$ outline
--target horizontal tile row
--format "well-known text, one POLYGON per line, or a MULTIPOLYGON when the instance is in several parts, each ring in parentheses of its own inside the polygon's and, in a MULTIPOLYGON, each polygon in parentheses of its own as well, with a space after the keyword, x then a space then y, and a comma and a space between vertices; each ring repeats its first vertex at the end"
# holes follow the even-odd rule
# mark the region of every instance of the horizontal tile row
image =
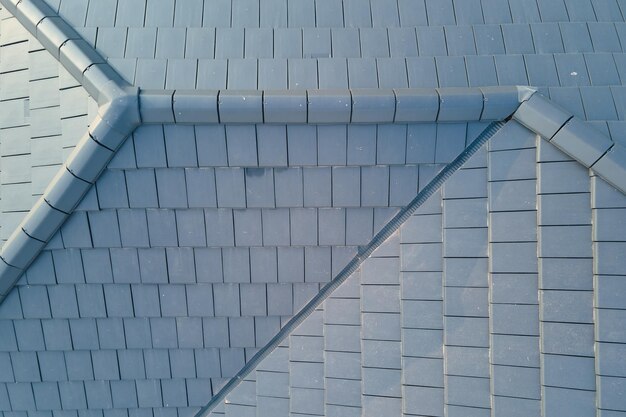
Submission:
POLYGON ((388 28, 244 28, 172 28, 102 27, 90 30, 85 34, 88 39, 95 38, 95 48, 109 59, 240 59, 244 58, 265 59, 330 58, 405 58, 410 57, 543 54, 621 53, 626 51, 622 46, 626 37, 626 23, 611 23, 566 23, 505 24, 388 28))
POLYGON ((345 245, 365 245, 397 212, 399 208, 320 208, 294 208, 290 209, 248 209, 242 210, 220 209, 191 210, 137 209, 104 210, 100 212, 76 213, 62 229, 61 235, 50 244, 49 249, 65 248, 177 248, 234 246, 243 247, 275 246, 282 247, 290 246, 345 245))
MULTIPOLYGON (((112 412, 110 416, 120 416, 120 409, 139 409, 152 415, 151 407, 170 407, 176 417, 176 407, 181 409, 185 416, 193 415, 192 410, 182 410, 187 407, 199 407, 204 405, 206 396, 210 394, 213 384, 218 387, 222 380, 176 378, 178 379, 123 381, 95 381, 19 383, 7 384, 0 384, 0 411, 20 413, 62 412, 74 416, 77 410, 81 414, 88 409, 93 413, 100 409, 100 415, 112 412)), ((155 410, 155 415, 162 415, 159 410, 155 410)), ((122 415, 128 415, 126 411, 122 411, 122 415)))
POLYGON ((142 126, 133 134, 133 139, 121 147, 109 165, 109 169, 156 168, 230 167, 349 166, 440 164, 451 162, 484 128, 486 124, 478 122, 437 124, 333 125, 326 126, 302 125, 205 125, 201 126, 167 125, 142 126))
POLYGON ((135 284, 160 284, 175 283, 182 284, 203 283, 269 283, 326 282, 346 265, 356 253, 356 246, 338 246, 333 247, 323 246, 291 247, 266 247, 194 248, 171 248, 72 249, 44 251, 27 273, 26 283, 33 285, 48 284, 112 283, 135 284))
POLYGON ((173 0, 157 1, 134 1, 115 8, 106 2, 102 5, 90 3, 86 0, 49 1, 59 9, 60 15, 73 25, 79 27, 201 27, 293 27, 404 27, 434 25, 553 22, 582 21, 602 22, 623 21, 621 2, 612 0, 598 3, 589 1, 508 1, 476 0, 460 2, 429 0, 412 1, 408 0, 389 1, 375 0, 364 2, 357 0, 331 0, 320 2, 309 0, 288 7, 288 0, 222 0, 216 1, 196 0, 180 5, 173 0))
POLYGON ((22 302, 11 296, 5 302, 9 305, 1 311, 0 318, 48 319, 52 318, 59 319, 122 317, 239 317, 290 316, 300 306, 309 294, 317 285, 315 281, 299 285, 293 282, 275 284, 255 283, 202 283, 185 285, 123 284, 86 284, 45 286, 18 286, 22 302))
MULTIPOLYGON (((180 378, 201 379, 232 377, 244 363, 247 346, 234 346, 241 342, 233 339, 232 351, 223 347, 167 349, 126 349, 124 344, 116 350, 110 346, 120 346, 116 339, 109 341, 101 341, 102 350, 78 350, 60 351, 52 350, 36 352, 0 352, 0 368, 3 372, 0 378, 0 383, 27 383, 104 380, 111 381, 124 381, 154 379, 176 379, 180 378)), ((259 325, 259 342, 267 340, 274 330, 271 325, 259 325)), ((258 319, 258 323, 277 323, 277 318, 258 319)), ((237 319, 233 319, 233 332, 238 328, 237 319)))
POLYGON ((148 89, 262 89, 280 89, 301 90, 308 89, 383 88, 390 89, 397 88, 472 87, 530 85, 541 87, 597 86, 624 85, 626 77, 623 70, 626 53, 588 53, 582 54, 499 55, 390 58, 336 58, 258 59, 254 58, 209 60, 205 59, 112 59, 111 63, 126 77, 140 87, 148 89))
MULTIPOLYGON (((16 357, 24 358, 25 369, 31 366, 37 367, 37 360, 29 361, 35 357, 26 354, 30 352, 52 352, 65 351, 67 356, 73 355, 85 357, 79 351, 87 354, 86 359, 73 368, 77 379, 93 379, 88 351, 102 351, 99 349, 119 349, 123 353, 128 349, 157 349, 250 348, 246 355, 248 359, 255 353, 254 348, 261 348, 280 328, 290 316, 267 316, 265 317, 196 317, 106 318, 102 319, 86 318, 63 320, 40 320, 32 319, 11 321, 7 320, 0 320, 5 337, 2 343, 2 352, 18 352, 16 357)), ((240 369, 235 369, 231 369, 231 373, 240 369)), ((232 352, 223 355, 236 353, 232 352)))
POLYGON ((275 91, 238 90, 204 91, 142 91, 139 95, 141 119, 144 123, 185 123, 189 124, 206 123, 235 123, 254 124, 258 123, 297 124, 390 123, 425 122, 460 122, 502 120, 514 112, 521 101, 526 99, 535 91, 526 87, 484 87, 477 88, 401 89, 345 89, 295 91, 291 90, 275 91))
MULTIPOLYGON (((90 203, 99 205, 101 210, 116 208, 165 208, 169 209, 221 207, 225 208, 350 207, 376 207, 403 206, 414 198, 421 184, 420 173, 426 178, 434 169, 432 165, 424 166, 417 165, 391 166, 380 165, 364 167, 246 168, 166 168, 131 170, 108 170, 96 184, 97 199, 90 203)), ((90 207, 86 201, 80 209, 91 210, 97 207, 90 207)), ((458 154, 464 148, 459 147, 458 154)))

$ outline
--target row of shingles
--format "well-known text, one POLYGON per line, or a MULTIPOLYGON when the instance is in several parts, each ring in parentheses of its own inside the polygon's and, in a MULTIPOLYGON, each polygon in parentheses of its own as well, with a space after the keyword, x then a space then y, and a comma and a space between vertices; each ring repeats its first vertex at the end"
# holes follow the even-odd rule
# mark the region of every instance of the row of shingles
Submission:
MULTIPOLYGON (((270 59, 243 59, 191 61, 183 60, 185 67, 182 71, 168 71, 166 67, 175 62, 163 60, 153 65, 159 65, 158 76, 142 75, 144 70, 132 68, 127 77, 144 88, 197 89, 284 89, 374 88, 473 87, 497 85, 537 85, 542 87, 588 85, 592 83, 604 86, 614 83, 621 85, 624 75, 613 71, 606 78, 599 72, 605 64, 607 72, 615 69, 614 57, 605 53, 584 54, 587 62, 591 62, 594 80, 590 81, 587 67, 582 54, 469 56, 465 57, 454 56, 400 58, 375 58, 270 59)), ((621 70, 624 59, 624 54, 614 54, 621 70)), ((154 68, 146 67, 149 73, 154 68)))
POLYGON ((394 58, 448 56, 588 53, 592 52, 623 53, 626 24, 605 22, 568 22, 560 23, 507 24, 447 26, 426 26, 395 28, 265 28, 261 29, 249 28, 234 29, 226 28, 98 28, 94 45, 109 59, 178 60, 185 58, 189 60, 208 59, 258 59, 339 58, 394 58))
POLYGON ((597 176, 592 175, 591 182, 592 231, 594 263, 593 267, 594 285, 594 338, 595 366, 597 397, 597 407, 602 416, 621 416, 626 414, 626 404, 623 399, 626 391, 626 372, 624 368, 624 346, 626 346, 626 335, 624 331, 624 314, 626 309, 624 283, 624 263, 626 200, 624 195, 597 176))
POLYGON ((400 229, 400 242, 401 323, 402 409, 403 415, 421 415, 440 416, 444 415, 443 289, 443 262, 442 195, 439 189, 426 201, 400 229))
MULTIPOLYGON (((407 415, 443 415, 447 413, 478 413, 489 409, 489 375, 486 312, 486 298, 476 292, 485 291, 487 270, 485 249, 481 250, 480 233, 486 232, 486 225, 481 222, 480 203, 484 205, 485 211, 482 217, 486 218, 486 151, 482 149, 444 185, 445 201, 440 190, 430 198, 401 228, 402 271, 401 276, 402 330, 403 412, 407 415), (455 218, 454 203, 478 204, 479 210, 469 211, 459 219, 455 218), (458 290, 470 292, 465 297, 458 290), (443 345, 447 351, 444 364, 443 345), (469 355, 474 359, 470 363, 466 362, 469 355), (486 385, 479 380, 487 378, 486 385), (447 297, 444 308, 444 291, 447 297), (468 228, 456 228, 462 224, 468 228), (464 236, 469 231, 472 236, 464 236), (459 231, 462 236, 455 235, 459 231)), ((482 246, 486 248, 486 234, 482 246)))
POLYGON ((596 406, 594 362, 593 315, 593 282, 592 265, 590 187, 588 170, 568 157, 542 138, 538 138, 537 159, 537 194, 539 245, 539 269, 541 361, 542 404, 544 416, 555 416, 565 413, 572 416, 594 415, 596 406))
POLYGON ((361 329, 361 405, 363 415, 382 415, 388 413, 392 415, 400 415, 402 411, 402 347, 400 283, 399 233, 395 233, 368 258, 361 266, 360 299, 361 329))
MULTIPOLYGON (((487 206, 487 149, 485 145, 443 185, 443 262, 444 336, 445 414, 449 416, 489 416, 491 412, 489 350, 489 316, 488 251, 487 206)), ((506 127, 498 135, 506 135, 506 127)))
POLYGON ((301 208, 320 209, 361 207, 378 208, 402 206, 414 196, 420 169, 424 171, 427 167, 417 165, 403 166, 373 165, 346 167, 338 166, 328 167, 256 168, 166 168, 131 170, 107 170, 96 184, 97 199, 100 209, 157 208, 166 209, 237 208, 266 209, 281 208, 296 209, 301 208), (176 192, 165 193, 168 187, 176 186, 176 192), (197 190, 197 184, 203 184, 204 190, 197 190), (414 180, 411 188, 406 177, 414 180))
POLYGON ((372 165, 348 167, 337 166, 331 167, 250 168, 166 168, 131 170, 107 170, 96 184, 98 197, 92 201, 102 210, 117 209, 176 209, 227 208, 231 209, 250 208, 260 213, 262 209, 289 209, 296 212, 300 209, 317 209, 324 213, 331 208, 343 208, 366 207, 378 213, 383 207, 399 207, 411 200, 417 190, 416 185, 421 170, 423 176, 428 167, 416 165, 403 166, 372 165), (201 183, 207 187, 200 195, 195 187, 201 183), (163 191, 176 185, 176 192, 168 194, 163 191), (413 179, 412 188, 408 183, 408 178, 413 179))
POLYGON ((3 8, 1 17, 0 48, 0 90, 2 94, 0 126, 3 133, 1 159, 2 221, 1 228, 3 240, 8 238, 27 211, 31 208, 34 201, 31 191, 31 168, 30 121, 28 114, 30 108, 29 99, 30 91, 29 87, 30 73, 29 51, 31 38, 26 30, 22 28, 17 20, 11 16, 3 8))
POLYGON ((623 21, 622 6, 618 0, 606 0, 593 2, 589 0, 511 0, 504 2, 489 0, 476 0, 459 2, 434 0, 417 1, 401 0, 396 1, 372 0, 364 4, 357 0, 308 0, 289 5, 287 0, 233 0, 177 2, 173 0, 136 0, 121 2, 109 0, 95 4, 84 0, 48 0, 68 22, 75 26, 193 27, 207 26, 228 27, 386 27, 451 24, 552 22, 557 21, 623 21))
POLYGON ((491 395, 493 411, 498 416, 537 415, 541 414, 539 317, 537 271, 536 167, 535 134, 512 122, 507 125, 503 135, 489 143, 489 250, 490 256, 489 277, 490 297, 489 301, 490 335, 491 395))
POLYGON ((591 85, 606 86, 614 83, 621 85, 625 74, 616 72, 615 59, 621 72, 624 54, 590 53, 585 55, 579 54, 507 55, 485 56, 454 56, 395 58, 361 58, 279 59, 179 60, 152 60, 144 67, 131 67, 125 76, 143 88, 163 89, 288 89, 371 88, 474 87, 497 85, 522 85, 533 84, 541 87, 564 86, 591 85), (602 72, 604 64, 606 72, 602 72))
POLYGON ((325 416, 329 417, 350 416, 361 416, 362 412, 362 356, 363 349, 361 342, 362 326, 361 303, 361 281, 363 268, 358 268, 344 283, 331 293, 324 303, 323 343, 320 347, 323 353, 325 398, 324 402, 325 416))
POLYGON ((325 396, 324 334, 325 310, 323 303, 296 329, 289 336, 289 417, 299 417, 307 415, 314 416, 324 416, 325 396))
POLYGON ((475 124, 454 123, 438 126, 434 124, 321 126, 299 125, 284 126, 276 125, 239 126, 198 126, 194 128, 186 126, 143 126, 134 134, 133 139, 122 147, 109 167, 117 169, 152 168, 224 167, 355 166, 448 163, 464 149, 466 135, 475 135, 475 124))

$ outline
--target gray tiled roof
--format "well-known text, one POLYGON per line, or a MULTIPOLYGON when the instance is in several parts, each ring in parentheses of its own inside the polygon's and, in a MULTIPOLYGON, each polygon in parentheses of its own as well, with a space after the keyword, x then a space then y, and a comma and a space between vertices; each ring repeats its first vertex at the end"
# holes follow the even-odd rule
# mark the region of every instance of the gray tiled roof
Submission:
MULTIPOLYGON (((428 199, 386 244, 361 264, 361 268, 318 305, 316 311, 287 335, 282 343, 239 378, 240 383, 227 392, 221 403, 213 403, 210 415, 267 415, 305 412, 312 415, 369 415, 389 412, 395 415, 490 415, 517 415, 562 414, 585 416, 606 408, 617 410, 625 408, 618 385, 621 371, 596 368, 621 349, 622 338, 598 336, 616 330, 616 319, 599 320, 592 317, 618 317, 617 304, 594 304, 604 285, 612 286, 616 281, 592 274, 592 263, 597 263, 595 274, 616 273, 603 270, 602 252, 617 250, 617 241, 612 248, 591 238, 592 211, 594 224, 613 211, 598 208, 623 204, 623 196, 608 192, 612 188, 577 164, 566 178, 577 178, 575 187, 545 174, 544 169, 572 163, 564 154, 512 121, 445 183, 440 192, 428 199), (305 328, 322 341, 309 343, 308 357, 301 358, 296 342, 305 328), (514 169, 501 169, 513 159, 519 161, 514 169), (264 388, 271 370, 272 393, 264 388), (524 183, 530 183, 529 193, 520 192, 524 183), (520 189, 512 200, 509 189, 520 189)), ((600 240, 612 240, 607 232, 600 240)))
POLYGON ((0 25, 0 54, 2 58, 0 66, 0 82, 2 94, 0 126, 2 130, 2 149, 1 158, 2 178, 0 192, 2 199, 0 227, 0 240, 5 241, 45 189, 56 172, 66 159, 94 116, 91 101, 85 91, 67 72, 15 18, 3 10, 0 25))
MULTIPOLYGON (((240 0, 177 2, 170 0, 88 2, 84 0, 49 2, 2 0, 59 60, 98 101, 88 133, 2 252, 0 326, 0 371, 0 413, 15 417, 15 412, 93 415, 192 415, 236 373, 245 372, 245 379, 233 379, 213 402, 228 400, 214 411, 234 415, 339 415, 389 413, 446 415, 551 415, 566 410, 570 415, 623 412, 620 303, 622 195, 604 180, 625 191, 621 81, 623 20, 619 1, 369 1, 314 0, 301 2, 240 0), (513 119, 438 190, 445 176, 427 184, 487 126, 477 121, 506 119, 521 103, 513 119), (401 228, 400 234, 368 256, 384 234, 400 224, 388 221, 423 190, 436 191, 401 228), (350 262, 363 268, 329 296, 330 282, 350 262), (137 94, 73 30, 74 28, 132 83, 154 89, 137 94), (565 110, 528 90, 490 88, 531 83, 565 110), (490 87, 481 89, 401 90, 397 88, 438 87, 490 87), (23 269, 27 269, 16 290, 8 291, 23 269)), ((28 83, 33 120, 30 136, 52 135, 58 120, 85 120, 80 84, 67 80, 59 89, 35 62, 28 83)), ((15 33, 16 20, 4 12, 0 67, 27 45, 15 33)), ((8 105, 19 112, 25 87, 12 81, 26 73, 5 67, 2 94, 10 84, 8 105)), ((13 154, 7 170, 3 153, 3 176, 21 187, 29 172, 21 167, 23 155, 13 154)))
POLYGON ((542 93, 556 96, 556 101, 588 120, 606 121, 621 120, 621 87, 609 89, 594 87, 619 86, 623 59, 622 39, 625 32, 621 7, 618 1, 542 1, 470 2, 388 1, 368 2, 364 5, 348 1, 307 1, 287 6, 287 1, 251 1, 229 0, 209 3, 198 1, 174 8, 174 1, 151 1, 104 12, 97 11, 105 5, 63 0, 50 3, 130 81, 144 88, 209 88, 220 89, 410 87, 513 85, 530 84, 541 88, 542 93), (559 100, 565 94, 579 94, 564 87, 578 87, 583 98, 559 100), (198 38, 207 41, 194 44, 198 38))

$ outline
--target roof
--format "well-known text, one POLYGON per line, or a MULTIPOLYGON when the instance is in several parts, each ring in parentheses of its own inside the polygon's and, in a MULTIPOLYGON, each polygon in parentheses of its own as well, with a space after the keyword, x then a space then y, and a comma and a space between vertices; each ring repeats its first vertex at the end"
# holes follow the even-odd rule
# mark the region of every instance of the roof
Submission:
POLYGON ((622 182, 625 150, 594 129, 583 130, 583 135, 576 127, 579 119, 572 119, 572 114, 539 97, 527 100, 532 93, 529 89, 466 88, 454 87, 431 90, 379 90, 374 93, 367 90, 305 90, 304 94, 288 90, 274 95, 262 91, 230 90, 187 93, 183 91, 145 92, 140 95, 137 89, 131 88, 102 58, 99 54, 85 43, 70 25, 63 20, 44 1, 24 2, 8 8, 56 56, 99 102, 100 108, 87 133, 65 165, 66 169, 59 172, 35 207, 9 239, 2 252, 5 295, 77 204, 126 138, 142 123, 177 123, 177 117, 185 123, 265 123, 267 117, 269 123, 378 123, 434 121, 438 122, 501 119, 509 116, 515 108, 515 102, 524 102, 515 118, 550 141, 559 132, 554 143, 587 166, 595 165, 597 172, 618 187, 626 188, 622 182), (559 131, 566 122, 575 127, 559 131))
MULTIPOLYGON (((437 150, 448 165, 439 176, 454 172, 501 124, 486 126, 491 121, 506 121, 505 133, 513 139, 540 136, 552 147, 591 171, 596 181, 604 181, 626 192, 626 151, 622 142, 624 89, 620 86, 622 22, 611 21, 622 16, 617 2, 493 2, 418 2, 423 8, 404 2, 370 1, 370 12, 350 1, 302 1, 287 8, 287 1, 222 1, 208 7, 204 2, 138 1, 115 6, 108 2, 23 0, 1 2, 96 100, 99 106, 77 147, 6 243, 0 254, 0 303, 44 247, 55 248, 57 231, 71 215, 116 154, 133 134, 139 136, 150 125, 232 125, 237 128, 267 126, 357 125, 371 126, 457 123, 464 126, 475 124, 480 141, 437 150)), ((244 369, 245 377, 288 336, 296 335, 296 326, 324 304, 341 279, 326 286, 244 369)), ((370 262, 369 254, 392 229, 405 227, 405 215, 427 201, 421 201, 381 224, 380 231, 368 245, 363 245, 349 264, 350 272, 370 262)), ((172 191, 176 186, 173 172, 155 176, 172 191)), ((90 214, 86 223, 93 240, 101 224, 90 214)), ((237 388, 237 378, 210 404, 215 405, 237 388)), ((436 177, 426 189, 434 194, 444 181, 436 177)), ((106 181, 116 193, 114 174, 105 174, 106 181)), ((232 139, 244 151, 247 140, 232 139)), ((492 367, 493 379, 501 368, 492 367)), ((246 170, 246 181, 255 174, 246 170)), ((537 182, 549 181, 546 173, 537 182)), ((491 210, 485 216, 497 220, 491 210)), ((383 256, 401 258, 397 253, 383 256)), ((518 154, 525 159, 530 151, 518 154)))

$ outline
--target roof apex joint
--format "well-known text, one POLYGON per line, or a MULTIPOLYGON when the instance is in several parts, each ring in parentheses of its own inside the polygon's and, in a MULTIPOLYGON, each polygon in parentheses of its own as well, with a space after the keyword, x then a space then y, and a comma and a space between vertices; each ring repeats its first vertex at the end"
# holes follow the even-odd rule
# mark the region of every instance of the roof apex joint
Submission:
POLYGON ((98 115, 109 124, 112 128, 125 135, 127 135, 142 123, 139 108, 139 88, 128 86, 120 86, 116 80, 112 80, 105 84, 101 91, 98 102, 99 106, 98 115))

